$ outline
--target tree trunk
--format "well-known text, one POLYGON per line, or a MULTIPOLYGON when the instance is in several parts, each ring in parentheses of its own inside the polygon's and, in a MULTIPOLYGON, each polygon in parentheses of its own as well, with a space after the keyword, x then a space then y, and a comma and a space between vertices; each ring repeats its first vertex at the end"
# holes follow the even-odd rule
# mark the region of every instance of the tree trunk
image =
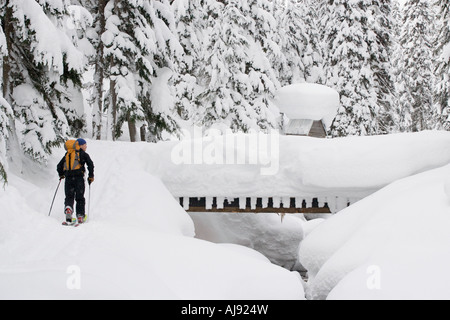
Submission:
MULTIPOLYGON (((104 70, 104 45, 100 38, 99 40, 97 49, 97 53, 95 65, 95 81, 96 99, 94 108, 98 109, 94 111, 92 124, 93 128, 93 137, 98 140, 101 140, 102 125, 103 103, 103 92, 104 70)), ((98 0, 98 8, 99 38, 105 31, 106 20, 105 17, 105 12, 106 0, 98 0)))
POLYGON ((132 142, 136 142, 137 131, 135 122, 130 116, 130 112, 128 112, 127 117, 128 126, 129 130, 130 140, 132 142))
POLYGON ((116 139, 116 133, 117 127, 116 129, 117 121, 117 97, 115 87, 116 81, 111 79, 110 82, 111 105, 110 108, 113 108, 111 109, 112 115, 112 137, 115 142, 116 139))
POLYGON ((140 129, 140 135, 141 141, 146 141, 146 126, 145 124, 141 126, 140 129))
MULTIPOLYGON (((3 67, 2 65, 3 72, 2 76, 3 80, 3 86, 2 91, 4 99, 11 105, 11 97, 12 91, 10 77, 11 66, 10 61, 10 56, 3 56, 3 67)), ((12 26, 12 9, 8 5, 9 0, 6 5, 5 14, 3 20, 3 30, 5 35, 7 48, 7 52, 12 52, 11 48, 12 42, 13 24, 12 26)))

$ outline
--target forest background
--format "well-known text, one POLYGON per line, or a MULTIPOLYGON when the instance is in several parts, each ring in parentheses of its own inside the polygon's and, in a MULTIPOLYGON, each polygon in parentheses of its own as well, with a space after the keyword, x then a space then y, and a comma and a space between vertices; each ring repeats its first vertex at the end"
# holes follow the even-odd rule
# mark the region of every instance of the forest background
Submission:
POLYGON ((332 137, 359 135, 373 135, 449 128, 450 46, 450 5, 447 0, 408 0, 402 5, 396 0, 172 0, 97 0, 0 0, 0 60, 1 76, 0 107, 0 181, 7 183, 8 164, 19 157, 45 164, 54 147, 60 146, 67 137, 82 137, 110 140, 121 139, 126 128, 131 141, 155 142, 178 136, 183 127, 197 125, 207 128, 230 129, 238 131, 281 129, 285 120, 272 99, 281 86, 302 82, 318 83, 332 87, 340 93, 341 103, 336 117, 328 133, 332 137))

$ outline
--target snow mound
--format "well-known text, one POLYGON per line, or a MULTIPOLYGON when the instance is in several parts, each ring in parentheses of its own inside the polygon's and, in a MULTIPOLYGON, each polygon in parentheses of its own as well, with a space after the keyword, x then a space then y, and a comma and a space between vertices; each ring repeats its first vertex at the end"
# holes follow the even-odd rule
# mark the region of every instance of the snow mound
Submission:
POLYGON ((450 174, 450 166, 445 166, 395 182, 376 193, 338 213, 318 226, 301 242, 299 252, 300 262, 306 267, 310 276, 307 289, 307 297, 314 299, 450 299, 449 287, 450 281, 450 252, 447 247, 450 242, 450 201, 443 188, 445 181, 450 174))
POLYGON ((445 180, 444 183, 444 191, 448 198, 450 199, 450 175, 448 175, 445 180))
POLYGON ((250 134, 246 135, 233 134, 211 137, 197 137, 193 135, 191 140, 181 142, 166 142, 147 146, 142 156, 145 160, 147 172, 160 178, 175 197, 234 197, 245 196, 249 197, 326 196, 364 197, 399 179, 450 163, 450 132, 442 131, 426 131, 418 133, 405 133, 382 136, 323 139, 277 135, 250 134), (267 160, 260 156, 261 146, 268 146, 268 150, 276 150, 267 154, 267 160), (229 165, 229 153, 235 158, 243 158, 242 165, 233 160, 229 165), (272 174, 262 174, 264 169, 270 169, 272 174), (249 162, 252 157, 257 160, 253 165, 249 162))
POLYGON ((276 93, 274 100, 275 104, 279 107, 280 111, 286 115, 290 119, 299 119, 322 120, 326 128, 330 127, 336 115, 340 100, 338 91, 324 85, 309 83, 297 83, 280 88, 276 93))
POLYGON ((212 213, 190 213, 196 228, 196 236, 201 239, 206 239, 215 243, 232 242, 259 251, 272 262, 289 270, 297 270, 298 243, 303 239, 303 226, 308 223, 296 216, 287 215, 282 218, 278 215, 274 213, 261 213, 256 215, 252 213, 234 214, 212 213))
POLYGON ((26 167, 23 175, 9 172, 9 185, 0 194, 1 217, 0 222, 0 299, 218 299, 222 300, 241 299, 304 299, 302 282, 297 274, 273 264, 252 249, 224 246, 193 238, 194 232, 193 222, 168 191, 159 179, 146 172, 145 154, 150 144, 88 141, 88 151, 95 164, 96 178, 91 187, 90 219, 88 223, 77 228, 62 226, 64 193, 61 188, 55 201, 55 206, 49 218, 48 211, 57 183, 56 164, 64 154, 62 149, 51 158, 47 168, 42 169, 26 167))

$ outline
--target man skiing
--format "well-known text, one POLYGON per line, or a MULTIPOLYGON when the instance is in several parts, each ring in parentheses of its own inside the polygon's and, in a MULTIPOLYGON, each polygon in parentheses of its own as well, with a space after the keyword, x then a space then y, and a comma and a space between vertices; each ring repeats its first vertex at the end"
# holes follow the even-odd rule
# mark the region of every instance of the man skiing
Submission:
POLYGON ((57 171, 61 180, 65 178, 65 208, 66 224, 71 224, 74 204, 76 200, 76 215, 78 224, 85 222, 86 218, 85 211, 85 199, 84 195, 85 191, 85 184, 84 180, 85 168, 86 163, 89 171, 88 178, 89 186, 94 180, 94 164, 90 157, 86 152, 87 144, 84 139, 78 139, 76 140, 70 140, 65 143, 66 154, 57 165, 57 171))

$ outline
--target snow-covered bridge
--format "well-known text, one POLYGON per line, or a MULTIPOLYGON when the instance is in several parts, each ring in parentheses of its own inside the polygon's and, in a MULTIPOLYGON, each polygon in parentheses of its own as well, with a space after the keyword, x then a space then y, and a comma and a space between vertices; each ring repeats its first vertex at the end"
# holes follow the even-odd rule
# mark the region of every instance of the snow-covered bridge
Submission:
POLYGON ((189 211, 260 212, 282 212, 286 213, 303 212, 336 212, 401 178, 448 164, 450 160, 450 133, 443 131, 427 131, 419 133, 406 133, 381 136, 336 138, 337 139, 320 139, 308 137, 279 135, 276 131, 269 134, 258 133, 240 134, 210 135, 205 137, 198 135, 182 141, 166 142, 153 145, 143 145, 141 156, 151 174, 158 176, 181 205, 189 211))
POLYGON ((339 94, 334 90, 323 85, 302 83, 287 86, 278 90, 274 100, 284 116, 285 126, 283 132, 273 130, 267 134, 256 132, 245 134, 222 133, 217 130, 204 131, 199 128, 184 132, 186 140, 179 142, 164 144, 167 149, 157 154, 167 158, 155 166, 163 181, 186 211, 203 212, 240 212, 315 213, 335 213, 398 179, 438 166, 446 165, 450 160, 450 134, 446 132, 428 132, 372 137, 351 137, 335 139, 319 139, 314 137, 324 137, 336 115, 339 104, 339 94))

